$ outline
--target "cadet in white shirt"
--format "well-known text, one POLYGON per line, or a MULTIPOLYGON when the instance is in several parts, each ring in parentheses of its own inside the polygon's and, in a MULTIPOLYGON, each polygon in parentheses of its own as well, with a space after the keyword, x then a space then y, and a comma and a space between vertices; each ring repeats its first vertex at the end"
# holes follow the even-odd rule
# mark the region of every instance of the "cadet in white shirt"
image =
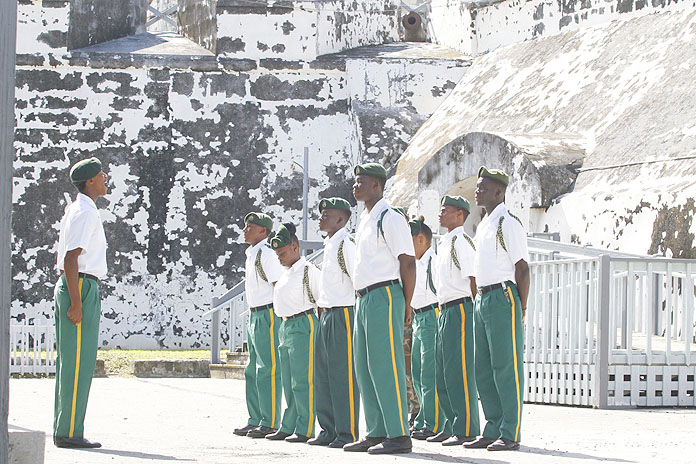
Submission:
POLYGON ((436 278, 435 252, 432 246, 432 232, 422 217, 409 221, 416 255, 416 283, 411 303, 413 310, 413 340, 411 350, 411 370, 414 388, 420 407, 418 414, 414 420, 414 429, 410 436, 415 439, 424 440, 440 432, 445 422, 445 417, 440 404, 436 387, 436 340, 439 311, 436 292, 436 278))
POLYGON ((61 275, 55 287, 55 310, 57 357, 53 439, 55 446, 69 448, 99 448, 101 444, 86 440, 83 436, 87 402, 96 361, 101 310, 99 283, 107 274, 106 250, 107 246, 101 218, 95 203, 97 198, 107 194, 106 176, 103 172, 101 162, 95 157, 77 163, 70 169, 70 181, 75 185, 79 192, 74 202, 69 205, 61 222, 57 254, 57 266, 61 275))
POLYGON ((281 373, 278 367, 278 328, 280 324, 273 307, 273 289, 283 270, 274 251, 269 248, 267 239, 272 230, 273 222, 269 215, 253 212, 245 217, 244 239, 250 246, 246 249, 245 279, 246 296, 250 311, 247 333, 249 353, 249 360, 245 369, 246 401, 249 417, 247 425, 234 430, 234 434, 256 438, 262 438, 276 430, 280 421, 281 397, 281 373))
POLYGON ((479 394, 486 419, 483 435, 473 442, 463 445, 472 448, 486 448, 491 451, 519 449, 522 402, 524 383, 523 356, 523 324, 530 282, 529 277, 527 239, 525 231, 520 220, 508 212, 504 204, 505 192, 510 178, 502 171, 481 167, 478 174, 477 188, 475 194, 476 202, 485 209, 486 215, 479 225, 476 234, 477 251, 476 274, 478 289, 475 306, 476 374, 479 394))
POLYGON ((365 210, 361 216, 356 237, 357 249, 353 278, 354 286, 357 292, 354 344, 355 369, 364 405, 367 435, 364 439, 344 446, 344 451, 366 451, 373 454, 408 453, 412 448, 407 416, 405 362, 403 347, 404 323, 410 323, 411 315, 410 303, 412 298, 415 281, 415 254, 408 224, 403 215, 395 210, 382 198, 387 175, 384 167, 373 162, 355 167, 355 180, 353 191, 355 199, 365 203, 365 210))
POLYGON ((315 439, 309 440, 309 444, 341 448, 346 444, 356 441, 359 435, 358 428, 360 404, 358 387, 353 366, 352 338, 353 334, 355 293, 351 275, 355 258, 355 245, 346 228, 351 212, 350 204, 342 198, 327 198, 321 200, 319 204, 320 219, 319 224, 320 230, 328 234, 324 241, 324 249, 321 272, 320 292, 317 302, 320 314, 315 353, 315 381, 317 418, 322 430, 315 439))
POLYGON ((480 431, 476 382, 474 371, 474 324, 472 295, 475 290, 475 249, 472 239, 463 231, 463 226, 469 214, 470 208, 469 202, 461 196, 451 196, 445 195, 441 202, 440 225, 448 230, 439 243, 436 261, 438 278, 437 291, 440 308, 438 328, 436 357, 437 361, 437 387, 439 396, 447 421, 444 432, 428 439, 430 441, 441 441, 444 446, 460 445, 467 441, 473 440, 480 431))
POLYGON ((307 442, 314 434, 315 417, 314 378, 314 357, 317 321, 315 313, 316 301, 319 291, 320 270, 312 263, 300 256, 300 248, 293 224, 283 224, 275 232, 269 243, 276 252, 281 264, 285 269, 277 283, 274 290, 274 302, 276 313, 282 320, 279 332, 279 348, 283 387, 286 405, 283 415, 280 430, 265 437, 271 440, 284 440, 288 442, 307 442))

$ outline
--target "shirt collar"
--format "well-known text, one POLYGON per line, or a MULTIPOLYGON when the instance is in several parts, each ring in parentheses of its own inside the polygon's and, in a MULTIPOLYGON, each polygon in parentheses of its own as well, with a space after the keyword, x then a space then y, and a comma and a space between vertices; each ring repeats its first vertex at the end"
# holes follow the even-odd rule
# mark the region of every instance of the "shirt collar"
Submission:
POLYGON ((505 205, 502 201, 498 206, 496 206, 489 216, 492 219, 499 217, 506 213, 507 210, 505 205))
POLYGON ((306 261, 305 257, 301 256, 299 260, 296 262, 289 268, 291 272, 295 272, 304 267, 307 261, 306 261))
POLYGON ((80 192, 77 197, 77 201, 78 201, 82 204, 84 204, 89 206, 95 209, 97 209, 95 202, 88 196, 85 194, 80 192))
POLYGON ((450 239, 455 235, 461 234, 463 231, 463 226, 459 226, 457 227, 451 231, 447 232, 447 234, 445 234, 444 238, 449 240, 450 239))
POLYGON ((428 249, 418 261, 420 263, 425 263, 427 262, 429 258, 434 256, 434 251, 432 247, 432 246, 428 248, 428 249))
POLYGON ((246 249, 246 252, 247 256, 250 256, 256 252, 263 246, 264 246, 266 242, 266 238, 257 243, 256 245, 250 246, 246 249))
POLYGON ((369 214, 371 218, 377 219, 382 212, 386 209, 390 207, 389 203, 383 198, 376 203, 375 204, 369 214))
POLYGON ((333 236, 331 237, 327 236, 324 240, 324 244, 325 246, 329 244, 330 243, 335 243, 341 241, 348 235, 348 230, 347 232, 345 225, 344 227, 335 232, 333 236))

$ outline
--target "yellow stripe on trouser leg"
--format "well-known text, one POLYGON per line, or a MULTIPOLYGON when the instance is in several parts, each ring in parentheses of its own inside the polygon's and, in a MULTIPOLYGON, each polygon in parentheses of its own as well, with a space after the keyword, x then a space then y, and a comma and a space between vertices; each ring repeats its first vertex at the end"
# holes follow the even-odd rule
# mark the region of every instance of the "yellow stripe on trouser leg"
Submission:
POLYGON ((521 420, 521 401, 518 365, 516 335, 515 312, 515 301, 510 287, 505 288, 511 302, 512 338, 513 364, 514 368, 516 386, 517 404, 517 423, 514 441, 519 441, 519 431, 521 420))
MULTIPOLYGON (((76 355, 74 381, 73 394, 71 413, 69 437, 73 439, 74 432, 76 408, 77 404, 77 396, 79 375, 81 347, 81 322, 76 324, 77 331, 76 342, 76 355)), ((78 294, 81 299, 82 293, 83 278, 80 278, 78 282, 78 294)))
POLYGON ((467 374, 466 363, 466 351, 465 346, 466 342, 465 321, 466 321, 464 308, 463 304, 460 304, 461 324, 461 353, 462 365, 463 381, 465 394, 466 416, 466 436, 470 436, 471 415, 470 411, 469 394, 467 374))
POLYGON ((389 309, 388 313, 389 329, 392 362, 394 377, 396 392, 396 396, 399 409, 399 414, 401 425, 402 434, 406 436, 403 418, 403 411, 400 399, 401 398, 399 386, 394 343, 394 337, 392 317, 393 307, 391 291, 389 287, 386 287, 389 301, 389 309))
POLYGON ((353 364, 352 341, 352 332, 351 330, 349 309, 346 307, 344 310, 344 314, 346 326, 347 340, 347 348, 348 370, 349 381, 348 383, 349 391, 350 413, 350 424, 351 434, 354 441, 358 441, 355 432, 355 414, 353 381, 354 383, 353 374, 353 364))
MULTIPOLYGON (((439 425, 439 412, 440 408, 439 401, 439 397, 437 391, 437 389, 435 389, 435 424, 433 432, 438 433, 439 425)), ((434 312, 435 310, 436 320, 439 318, 439 307, 435 307, 434 312)))
POLYGON ((274 328, 274 322, 275 318, 274 313, 274 308, 268 309, 270 316, 270 334, 271 356, 271 361, 272 365, 271 372, 271 393, 272 413, 271 428, 276 428, 275 424, 276 414, 276 368, 277 370, 276 361, 276 348, 274 343, 275 339, 274 328))
POLYGON ((306 315, 310 325, 309 352, 309 364, 308 373, 309 395, 309 423, 306 436, 312 436, 314 424, 314 399, 313 394, 314 382, 313 378, 314 362, 314 322, 311 314, 306 315))

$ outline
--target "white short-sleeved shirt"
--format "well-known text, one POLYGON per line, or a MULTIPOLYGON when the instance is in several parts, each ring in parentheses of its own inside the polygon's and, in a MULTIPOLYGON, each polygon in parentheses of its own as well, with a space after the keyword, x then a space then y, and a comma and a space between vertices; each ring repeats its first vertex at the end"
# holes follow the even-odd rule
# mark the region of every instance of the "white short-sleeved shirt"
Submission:
POLYGON ((476 238, 477 251, 476 256, 476 280, 479 287, 507 281, 515 281, 515 264, 521 260, 529 261, 526 233, 521 223, 507 211, 505 205, 501 202, 491 213, 484 217, 477 229, 476 238), (504 243, 504 247, 497 235, 500 227, 504 243))
POLYGON ((432 247, 425 252, 421 258, 416 260, 416 281, 413 296, 411 302, 411 307, 417 309, 425 307, 438 302, 436 293, 432 291, 429 279, 436 289, 437 282, 436 261, 435 263, 436 254, 432 247), (430 267, 430 280, 428 277, 428 267, 430 267))
POLYGON ((351 239, 347 230, 343 228, 324 240, 324 251, 320 276, 320 293, 317 303, 319 307, 326 308, 344 306, 353 306, 355 302, 355 290, 353 286, 352 276, 355 260, 356 246, 351 239), (343 258, 348 275, 340 267, 338 254, 339 248, 341 249, 343 258))
POLYGON ((415 257, 415 253, 409 226, 403 215, 393 209, 385 200, 381 198, 368 213, 366 208, 361 215, 356 235, 356 259, 353 274, 354 289, 359 290, 376 283, 400 278, 400 269, 398 257, 403 254, 415 257), (378 223, 384 210, 388 210, 382 220, 382 228, 384 235, 378 231, 378 223))
POLYGON ((283 268, 279 261, 275 252, 268 245, 266 240, 263 240, 256 245, 248 247, 246 251, 245 274, 245 287, 247 303, 251 307, 257 307, 273 303, 273 283, 278 281, 283 271, 283 268), (256 265, 257 257, 260 251, 260 260, 261 268, 266 277, 266 281, 262 278, 262 274, 256 265))
POLYGON ((320 270, 313 264, 309 262, 302 256, 298 261, 289 268, 285 268, 275 286, 274 293, 274 309, 277 316, 284 317, 291 316, 316 307, 316 303, 312 303, 305 287, 304 280, 305 269, 307 269, 308 275, 309 287, 313 297, 316 298, 319 292, 320 270))
POLYGON ((83 249, 78 258, 78 272, 90 274, 102 280, 107 274, 107 267, 106 254, 107 244, 101 218, 95 203, 89 196, 79 193, 74 201, 67 207, 60 225, 59 239, 57 253, 57 266, 60 271, 64 271, 64 262, 67 252, 79 248, 83 249))
POLYGON ((472 297, 470 282, 470 276, 475 276, 475 250, 472 245, 473 241, 464 231, 463 227, 459 226, 442 237, 438 246, 437 262, 438 282, 437 287, 438 301, 442 304, 465 297, 472 297), (459 268, 458 269, 452 256, 452 243, 453 239, 459 268))

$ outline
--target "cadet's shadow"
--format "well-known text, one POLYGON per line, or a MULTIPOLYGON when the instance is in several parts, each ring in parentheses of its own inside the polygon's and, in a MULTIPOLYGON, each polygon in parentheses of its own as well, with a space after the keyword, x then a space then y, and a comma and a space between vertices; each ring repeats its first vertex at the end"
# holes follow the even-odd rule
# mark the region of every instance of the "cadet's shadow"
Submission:
MULTIPOLYGON (((413 452, 408 454, 400 455, 400 457, 413 459, 452 463, 491 464, 507 464, 515 460, 499 460, 476 456, 477 452, 483 452, 489 454, 486 450, 473 450, 473 453, 456 457, 426 452, 413 452)), ((517 453, 523 453, 536 454, 556 457, 560 458, 579 459, 583 459, 595 461, 601 461, 631 463, 636 462, 634 461, 610 457, 597 456, 580 453, 558 451, 522 445, 518 452, 504 452, 501 454, 507 458, 512 456, 517 453)))
POLYGON ((414 452, 406 454, 398 455, 401 458, 434 461, 438 462, 453 463, 487 464, 507 464, 511 461, 481 458, 476 458, 469 456, 454 457, 435 453, 423 452, 414 452))
POLYGON ((612 457, 590 455, 581 453, 560 451, 521 445, 519 452, 526 453, 530 453, 565 458, 596 460, 615 462, 633 463, 637 461, 628 460, 612 457))
POLYGON ((118 450, 99 448, 100 449, 89 449, 90 452, 109 455, 113 455, 130 458, 135 458, 162 461, 176 461, 195 462, 195 459, 182 459, 171 456, 132 451, 118 450))

